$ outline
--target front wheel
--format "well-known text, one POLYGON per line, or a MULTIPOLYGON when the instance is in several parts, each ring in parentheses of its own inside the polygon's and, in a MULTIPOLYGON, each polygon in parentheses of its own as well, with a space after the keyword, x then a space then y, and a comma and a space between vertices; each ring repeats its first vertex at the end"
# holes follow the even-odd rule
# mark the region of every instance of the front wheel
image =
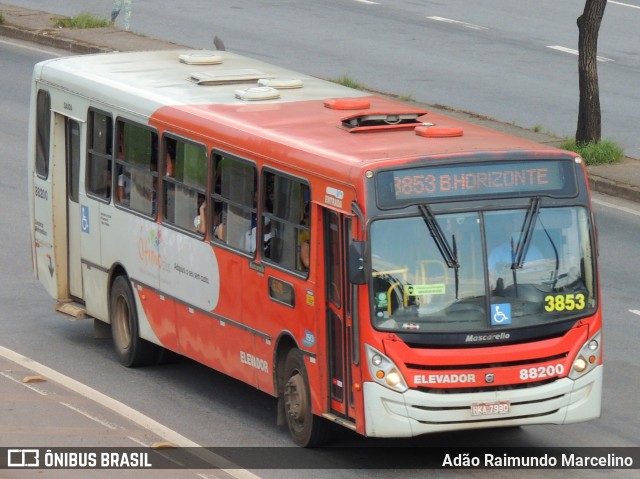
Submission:
POLYGON ((135 301, 128 279, 124 276, 118 276, 112 285, 110 297, 110 318, 114 347, 120 363, 127 367, 134 367, 146 365, 156 362, 160 348, 140 337, 138 319, 135 301))
POLYGON ((297 349, 292 349, 287 356, 284 369, 285 381, 283 393, 284 399, 285 419, 293 441, 298 445, 304 447, 312 447, 321 445, 329 439, 331 423, 312 413, 311 400, 308 377, 302 353, 297 349))

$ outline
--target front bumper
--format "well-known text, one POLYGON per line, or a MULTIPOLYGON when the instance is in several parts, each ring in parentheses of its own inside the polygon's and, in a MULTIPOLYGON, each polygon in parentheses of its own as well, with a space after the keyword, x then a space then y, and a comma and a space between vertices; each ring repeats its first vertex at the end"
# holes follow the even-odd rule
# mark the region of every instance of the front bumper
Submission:
POLYGON ((402 393, 398 393, 372 382, 365 382, 364 389, 366 435, 372 437, 410 437, 429 433, 469 429, 540 424, 565 424, 585 421, 600 417, 603 375, 603 366, 601 365, 575 381, 568 378, 560 379, 550 384, 531 388, 501 391, 452 394, 435 394, 412 390, 402 393), (510 413, 485 416, 471 416, 471 403, 501 401, 508 400, 511 405, 510 413))

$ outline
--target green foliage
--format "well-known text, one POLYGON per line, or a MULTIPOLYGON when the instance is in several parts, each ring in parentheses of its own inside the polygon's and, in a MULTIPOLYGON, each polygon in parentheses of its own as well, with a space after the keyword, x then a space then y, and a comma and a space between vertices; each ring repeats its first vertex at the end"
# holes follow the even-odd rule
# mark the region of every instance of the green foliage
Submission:
POLYGON ((110 26, 110 22, 106 19, 95 17, 89 13, 84 12, 74 17, 62 18, 53 18, 53 24, 55 28, 85 29, 90 28, 98 28, 110 26))
POLYGON ((582 144, 577 144, 575 139, 567 139, 561 146, 561 148, 578 153, 588 165, 611 164, 621 161, 624 156, 624 150, 617 144, 610 140, 603 140, 597 143, 593 142, 582 144))
POLYGON ((335 79, 334 82, 342 85, 348 87, 360 90, 365 90, 366 88, 364 84, 358 82, 347 75, 345 74, 335 79))
POLYGON ((0 25, 4 24, 5 20, 4 16, 2 12, 0 12, 0 25))
POLYGON ((401 95, 397 96, 398 100, 404 102, 414 102, 415 100, 415 99, 412 94, 408 94, 406 95, 401 95))

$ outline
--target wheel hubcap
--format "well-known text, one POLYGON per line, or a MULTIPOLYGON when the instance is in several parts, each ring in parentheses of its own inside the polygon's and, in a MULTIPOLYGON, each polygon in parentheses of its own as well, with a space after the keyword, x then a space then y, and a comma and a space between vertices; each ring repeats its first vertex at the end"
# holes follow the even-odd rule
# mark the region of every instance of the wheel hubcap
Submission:
POLYGON ((304 387, 304 381, 299 373, 290 378, 285 385, 284 396, 286 412, 290 422, 296 424, 301 425, 304 421, 305 415, 307 408, 307 402, 306 393, 304 387))
POLYGON ((128 305, 124 299, 121 296, 117 301, 115 316, 116 323, 115 326, 117 338, 121 348, 126 349, 130 346, 131 340, 130 322, 128 305))

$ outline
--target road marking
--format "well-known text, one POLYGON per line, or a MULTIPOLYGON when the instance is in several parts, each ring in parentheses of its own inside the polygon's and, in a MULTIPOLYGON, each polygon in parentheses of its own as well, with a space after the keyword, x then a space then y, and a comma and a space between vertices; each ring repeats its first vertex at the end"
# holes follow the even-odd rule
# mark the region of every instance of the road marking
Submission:
MULTIPOLYGON (((174 444, 179 447, 199 448, 193 454, 198 456, 217 466, 222 471, 238 479, 260 479, 260 477, 244 469, 239 468, 223 457, 207 450, 195 442, 178 433, 136 410, 82 383, 29 358, 0 345, 0 356, 13 362, 69 389, 103 406, 174 444)), ((27 387, 34 388, 30 385, 23 384, 27 387)))
POLYGON ((640 6, 624 3, 616 1, 609 0, 608 3, 610 3, 614 4, 631 8, 640 9, 640 6))
POLYGON ((640 310, 630 310, 628 311, 632 313, 640 316, 640 310))
POLYGON ((612 203, 598 199, 592 197, 592 202, 596 204, 614 209, 628 213, 636 216, 640 216, 640 211, 628 207, 616 205, 612 203))
POLYGON ((462 26, 466 28, 477 30, 487 30, 490 28, 486 27, 461 21, 446 18, 437 16, 429 16, 428 19, 445 23, 453 24, 462 26))
POLYGON ((55 53, 52 51, 30 46, 23 44, 4 40, 0 40, 0 44, 8 45, 20 48, 50 55, 56 57, 60 57, 63 55, 55 53))
MULTIPOLYGON (((548 48, 575 55, 579 55, 579 51, 574 49, 569 48, 556 45, 554 46, 547 46, 547 49, 548 48)), ((606 57, 598 56, 597 55, 596 60, 602 62, 613 62, 614 60, 606 57)))
POLYGON ((77 407, 65 402, 60 402, 58 403, 86 417, 91 420, 108 428, 108 429, 115 430, 118 428, 111 423, 90 414, 77 407))
POLYGON ((37 387, 31 384, 25 383, 14 378, 8 374, 4 373, 5 372, 0 372, 0 376, 1 375, 16 383, 28 388, 39 394, 43 396, 48 396, 48 392, 37 387))
POLYGON ((352 0, 357 2, 366 4, 379 5, 379 2, 376 2, 368 0, 352 0))

